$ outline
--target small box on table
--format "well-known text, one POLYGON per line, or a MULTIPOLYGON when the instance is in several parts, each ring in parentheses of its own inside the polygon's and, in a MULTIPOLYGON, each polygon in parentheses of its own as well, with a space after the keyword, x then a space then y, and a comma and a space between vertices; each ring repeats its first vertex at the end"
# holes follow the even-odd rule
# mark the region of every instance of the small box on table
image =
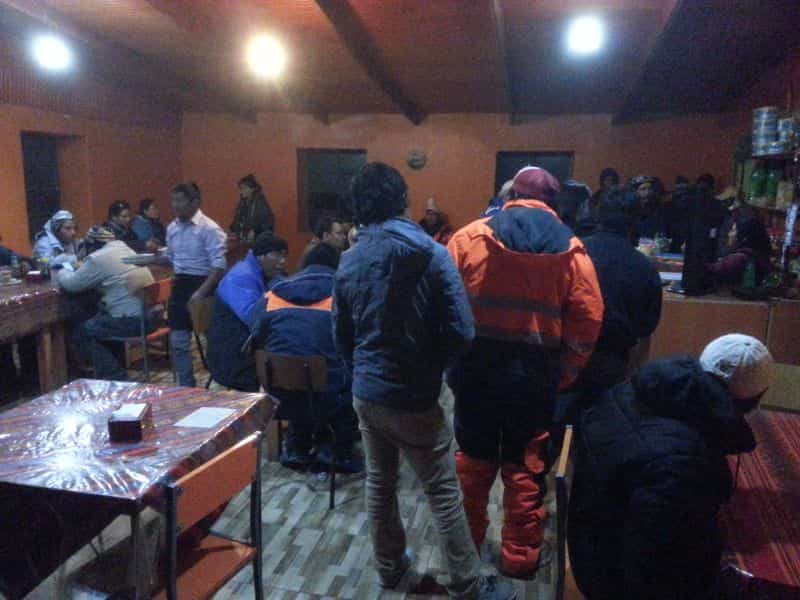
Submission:
POLYGON ((153 427, 152 414, 152 408, 150 403, 137 403, 133 404, 124 404, 111 415, 108 421, 108 425, 109 437, 111 442, 136 442, 142 440, 146 430, 153 427))

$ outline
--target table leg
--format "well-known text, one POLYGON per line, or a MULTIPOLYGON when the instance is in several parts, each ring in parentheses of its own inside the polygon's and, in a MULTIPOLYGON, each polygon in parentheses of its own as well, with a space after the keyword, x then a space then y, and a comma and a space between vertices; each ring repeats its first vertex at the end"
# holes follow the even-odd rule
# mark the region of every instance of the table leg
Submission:
POLYGON ((62 323, 54 323, 37 335, 37 351, 40 385, 43 394, 59 387, 67 382, 68 377, 67 373, 66 350, 64 327, 62 323))

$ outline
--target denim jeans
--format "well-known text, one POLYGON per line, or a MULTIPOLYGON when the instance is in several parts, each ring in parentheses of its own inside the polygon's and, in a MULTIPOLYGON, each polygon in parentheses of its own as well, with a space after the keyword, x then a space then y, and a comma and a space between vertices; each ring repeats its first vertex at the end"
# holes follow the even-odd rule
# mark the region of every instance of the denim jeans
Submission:
POLYGON ((390 579, 401 567, 406 544, 406 535, 400 516, 397 494, 400 452, 404 455, 420 480, 429 503, 450 577, 449 596, 457 598, 477 598, 480 588, 480 560, 470 532, 463 507, 463 500, 456 472, 452 445, 453 433, 438 402, 431 408, 422 412, 405 412, 354 398, 354 408, 358 416, 366 458, 367 477, 366 486, 366 503, 377 570, 382 579, 390 579))
POLYGON ((96 378, 108 380, 124 381, 128 379, 126 370, 123 364, 124 356, 124 348, 121 341, 107 341, 111 338, 120 338, 135 337, 140 335, 140 319, 135 317, 123 317, 117 318, 102 314, 98 314, 82 323, 75 331, 76 345, 86 360, 93 364, 96 378))

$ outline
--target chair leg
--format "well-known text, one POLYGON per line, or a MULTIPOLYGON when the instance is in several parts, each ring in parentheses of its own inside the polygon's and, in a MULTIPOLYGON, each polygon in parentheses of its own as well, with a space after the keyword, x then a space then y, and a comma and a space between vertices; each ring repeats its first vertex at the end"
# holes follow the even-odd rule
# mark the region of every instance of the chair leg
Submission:
POLYGON ((142 346, 143 350, 144 372, 144 376, 145 382, 150 382, 149 354, 149 346, 146 337, 144 337, 142 346))
POLYGON ((198 334, 193 331, 194 336, 203 367, 208 371, 208 367, 204 349, 198 334))
MULTIPOLYGON (((332 453, 329 469, 330 490, 329 491, 329 510, 333 510, 335 506, 335 475, 336 471, 335 466, 335 449, 332 453)), ((331 431, 332 448, 336 448, 336 437, 334 427, 329 425, 330 433, 331 431)))

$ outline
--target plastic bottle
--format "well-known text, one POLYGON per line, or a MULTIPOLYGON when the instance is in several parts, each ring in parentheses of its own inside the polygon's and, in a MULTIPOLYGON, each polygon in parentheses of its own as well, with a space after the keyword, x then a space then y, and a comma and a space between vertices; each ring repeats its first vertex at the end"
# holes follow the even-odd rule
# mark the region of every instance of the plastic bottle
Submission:
POLYGON ((764 196, 767 172, 762 163, 760 163, 752 172, 750 176, 750 199, 760 198, 764 196))
POLYGON ((767 199, 767 206, 774 207, 777 195, 778 186, 782 178, 782 170, 778 169, 770 169, 768 172, 765 185, 765 192, 764 194, 767 199))
POLYGON ((21 275, 20 265, 18 256, 16 254, 12 254, 10 260, 10 266, 12 270, 12 277, 19 278, 21 275))
POLYGON ((743 276, 742 281, 742 288, 756 288, 756 274, 755 261, 750 258, 747 263, 743 276))

